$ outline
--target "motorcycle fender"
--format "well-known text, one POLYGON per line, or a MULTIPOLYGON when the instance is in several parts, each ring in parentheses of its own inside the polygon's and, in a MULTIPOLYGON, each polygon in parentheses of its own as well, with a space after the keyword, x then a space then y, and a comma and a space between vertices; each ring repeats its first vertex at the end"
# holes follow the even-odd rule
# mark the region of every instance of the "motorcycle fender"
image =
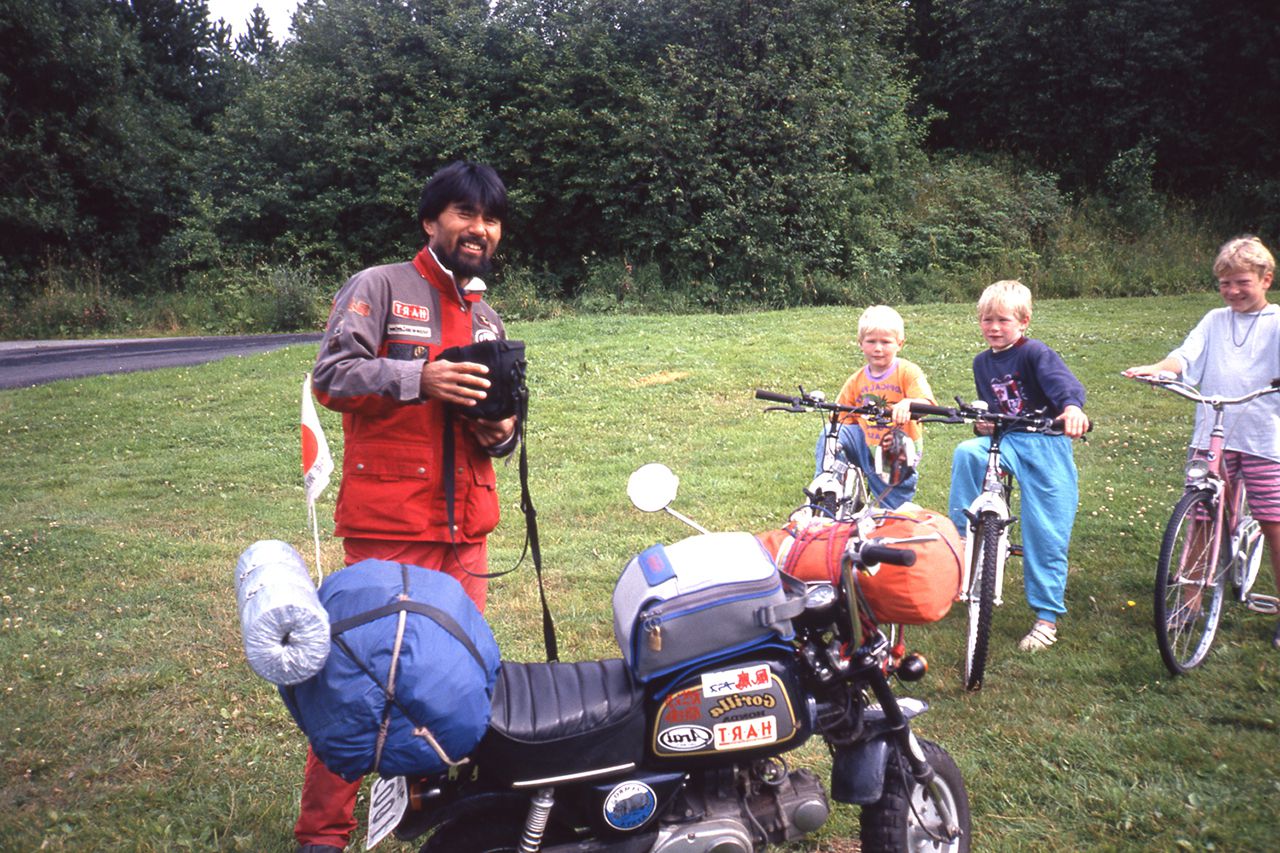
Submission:
POLYGON ((885 734, 847 747, 838 747, 833 758, 831 776, 831 797, 840 803, 857 805, 868 805, 879 801, 883 794, 885 771, 890 752, 889 735, 885 734))
MULTIPOLYGON (((831 796, 838 802, 855 805, 868 805, 879 801, 883 795, 885 771, 891 751, 891 738, 897 737, 881 709, 872 707, 865 714, 866 736, 856 744, 836 747, 832 763, 831 780, 831 796)), ((912 697, 901 697, 895 702, 907 721, 917 717, 928 709, 927 703, 912 697)))

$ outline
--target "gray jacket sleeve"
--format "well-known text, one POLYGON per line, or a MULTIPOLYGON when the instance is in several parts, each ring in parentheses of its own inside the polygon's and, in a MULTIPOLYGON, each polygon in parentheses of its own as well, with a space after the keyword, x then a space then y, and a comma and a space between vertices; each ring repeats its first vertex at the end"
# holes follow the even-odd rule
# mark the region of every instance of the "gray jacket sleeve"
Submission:
POLYGON ((339 410, 359 410, 368 406, 383 407, 389 401, 409 403, 421 400, 420 383, 425 359, 403 360, 383 357, 382 350, 391 294, 390 268, 376 267, 357 273, 340 290, 336 297, 313 371, 313 382, 317 396, 325 406, 339 410))

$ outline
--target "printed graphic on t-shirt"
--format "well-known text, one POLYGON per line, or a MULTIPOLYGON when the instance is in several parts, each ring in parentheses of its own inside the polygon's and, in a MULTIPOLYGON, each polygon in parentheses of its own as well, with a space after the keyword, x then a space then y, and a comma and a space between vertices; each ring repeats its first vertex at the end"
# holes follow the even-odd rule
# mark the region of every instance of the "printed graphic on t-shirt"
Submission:
MULTIPOLYGON (((901 400, 905 395, 898 370, 891 370, 879 379, 872 377, 869 370, 864 370, 858 396, 859 404, 864 405, 870 404, 885 407, 888 400, 901 400)), ((862 417, 860 421, 869 446, 877 445, 882 437, 891 430, 892 426, 881 426, 862 417)))
POLYGON ((1002 377, 992 379, 990 384, 993 394, 999 405, 1000 411, 1007 414, 1022 414, 1024 403, 1018 379, 1010 374, 1006 374, 1002 377))

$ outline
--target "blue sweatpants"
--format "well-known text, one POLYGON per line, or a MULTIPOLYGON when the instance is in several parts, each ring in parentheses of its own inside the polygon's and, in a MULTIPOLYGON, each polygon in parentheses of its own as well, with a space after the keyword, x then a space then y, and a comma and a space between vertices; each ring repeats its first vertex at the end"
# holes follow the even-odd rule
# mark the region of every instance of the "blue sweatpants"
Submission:
MULTIPOLYGON (((1037 433, 1015 432, 1004 435, 1001 444, 1001 468, 1012 473, 1018 485, 1020 499, 1019 522, 1023 552, 1024 583, 1028 603, 1038 618, 1053 622, 1066 611, 1064 599, 1068 568, 1068 549, 1078 502, 1078 478, 1071 438, 1064 436, 1050 436, 1037 433)), ((989 436, 963 441, 954 451, 948 512, 957 529, 967 536, 969 523, 963 512, 980 492, 990 443, 989 436)))
MULTIPOLYGON (((863 430, 857 425, 844 424, 840 427, 839 436, 840 448, 845 460, 861 469, 872 494, 877 496, 884 495, 880 499, 881 505, 890 509, 894 509, 911 500, 916 492, 918 481, 918 473, 913 472, 911 476, 892 488, 876 473, 873 452, 867 445, 863 430)), ((826 432, 825 428, 819 436, 815 450, 815 475, 821 472, 824 439, 826 432)))

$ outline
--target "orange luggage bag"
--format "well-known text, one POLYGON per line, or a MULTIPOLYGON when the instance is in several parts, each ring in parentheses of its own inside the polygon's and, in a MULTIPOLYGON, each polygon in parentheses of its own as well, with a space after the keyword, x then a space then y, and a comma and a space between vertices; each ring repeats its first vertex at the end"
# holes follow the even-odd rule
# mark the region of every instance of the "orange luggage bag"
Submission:
MULTIPOLYGON (((875 527, 868 538, 889 540, 928 537, 925 541, 903 544, 917 553, 914 565, 905 567, 882 562, 874 574, 859 571, 857 579, 877 622, 884 624, 920 625, 938 621, 946 615, 958 594, 963 550, 956 528, 946 516, 922 508, 905 506, 895 510, 881 510, 874 513, 875 527)), ((850 537, 856 530, 857 522, 837 522, 817 520, 799 527, 793 522, 782 528, 757 534, 764 547, 773 557, 779 569, 802 580, 838 582, 841 556, 850 537)))

